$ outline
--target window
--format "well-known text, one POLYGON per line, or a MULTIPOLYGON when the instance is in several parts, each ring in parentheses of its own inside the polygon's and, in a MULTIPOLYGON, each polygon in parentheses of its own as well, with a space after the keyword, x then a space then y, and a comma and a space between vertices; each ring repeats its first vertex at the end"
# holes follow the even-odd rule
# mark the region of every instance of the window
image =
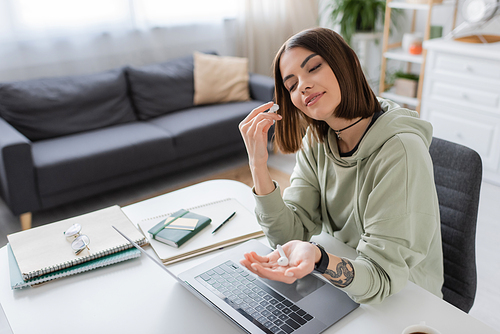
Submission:
POLYGON ((38 29, 42 29, 49 30, 62 28, 71 30, 84 28, 117 24, 122 24, 130 20, 131 13, 126 1, 120 0, 87 0, 83 1, 53 0, 15 0, 15 18, 17 15, 17 22, 22 30, 29 30, 34 31, 38 29))
POLYGON ((41 36, 67 36, 74 33, 116 30, 127 30, 199 23, 214 22, 236 17, 238 1, 232 0, 124 0, 0 0, 0 39, 9 39, 37 38, 41 36))
POLYGON ((154 0, 140 0, 139 3, 143 8, 144 19, 151 24, 160 26, 169 25, 188 24, 194 22, 202 22, 219 21, 225 18, 236 16, 238 1, 232 0, 225 0, 209 1, 205 0, 197 1, 176 1, 154 0))

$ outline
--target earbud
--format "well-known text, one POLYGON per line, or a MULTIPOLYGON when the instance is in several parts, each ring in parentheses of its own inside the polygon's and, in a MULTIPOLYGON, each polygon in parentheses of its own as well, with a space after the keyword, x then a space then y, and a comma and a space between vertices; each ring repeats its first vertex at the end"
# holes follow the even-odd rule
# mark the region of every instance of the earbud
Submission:
POLYGON ((269 113, 276 113, 279 109, 279 105, 275 104, 273 104, 273 106, 269 109, 269 113))
POLYGON ((287 266, 289 262, 289 261, 284 252, 281 245, 278 244, 277 247, 277 249, 280 255, 280 257, 277 262, 279 266, 287 266))

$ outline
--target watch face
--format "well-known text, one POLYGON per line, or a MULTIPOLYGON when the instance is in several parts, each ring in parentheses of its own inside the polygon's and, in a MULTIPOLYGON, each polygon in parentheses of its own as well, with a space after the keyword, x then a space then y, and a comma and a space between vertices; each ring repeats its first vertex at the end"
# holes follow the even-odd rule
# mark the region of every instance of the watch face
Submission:
POLYGON ((310 241, 310 243, 320 248, 320 249, 324 249, 321 245, 313 241, 310 241))

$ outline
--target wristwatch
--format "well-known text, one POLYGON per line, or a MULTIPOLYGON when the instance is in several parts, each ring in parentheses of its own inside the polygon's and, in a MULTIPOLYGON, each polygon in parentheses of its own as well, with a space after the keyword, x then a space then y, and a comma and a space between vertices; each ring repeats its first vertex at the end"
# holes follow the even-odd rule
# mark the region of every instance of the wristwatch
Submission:
POLYGON ((311 244, 317 246, 319 249, 321 253, 321 257, 318 263, 315 264, 315 266, 314 270, 320 273, 320 274, 324 274, 325 273, 329 263, 329 257, 327 253, 322 246, 315 242, 311 241, 310 242, 311 244))

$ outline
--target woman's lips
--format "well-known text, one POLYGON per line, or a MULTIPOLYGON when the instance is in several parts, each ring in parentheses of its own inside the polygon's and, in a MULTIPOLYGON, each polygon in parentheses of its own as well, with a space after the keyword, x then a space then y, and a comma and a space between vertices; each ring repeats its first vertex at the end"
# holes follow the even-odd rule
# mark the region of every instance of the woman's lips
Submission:
POLYGON ((311 106, 315 104, 324 94, 324 91, 323 93, 319 93, 311 94, 305 101, 306 106, 311 106))

